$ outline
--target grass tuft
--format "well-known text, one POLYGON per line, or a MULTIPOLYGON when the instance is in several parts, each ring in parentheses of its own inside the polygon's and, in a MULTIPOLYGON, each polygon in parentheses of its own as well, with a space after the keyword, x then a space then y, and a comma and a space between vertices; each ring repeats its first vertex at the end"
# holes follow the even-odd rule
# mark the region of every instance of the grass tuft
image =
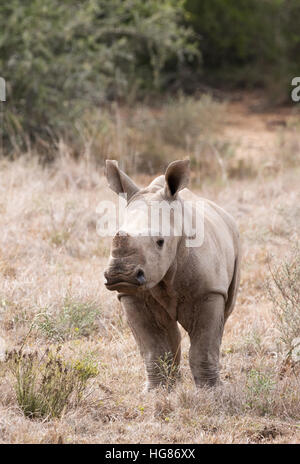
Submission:
POLYGON ((66 362, 60 354, 60 346, 54 351, 47 349, 41 356, 38 351, 30 352, 24 352, 22 349, 18 351, 14 350, 8 354, 7 360, 15 380, 15 391, 18 404, 25 415, 30 418, 48 418, 60 417, 66 410, 72 401, 77 405, 81 402, 84 397, 84 393, 89 379, 98 376, 98 370, 96 365, 92 365, 91 362, 77 361, 70 363, 66 362))
POLYGON ((92 301, 90 302, 79 302, 70 298, 65 298, 62 307, 54 315, 48 311, 42 312, 37 319, 35 325, 45 337, 51 340, 59 342, 88 336, 97 330, 97 320, 101 313, 100 305, 92 301))
POLYGON ((275 317, 277 327, 280 332, 281 339, 285 347, 288 356, 290 356, 295 348, 295 341, 300 335, 300 251, 299 246, 295 246, 293 252, 290 257, 286 257, 280 264, 270 269, 271 275, 266 285, 268 294, 273 304, 273 313, 275 317))

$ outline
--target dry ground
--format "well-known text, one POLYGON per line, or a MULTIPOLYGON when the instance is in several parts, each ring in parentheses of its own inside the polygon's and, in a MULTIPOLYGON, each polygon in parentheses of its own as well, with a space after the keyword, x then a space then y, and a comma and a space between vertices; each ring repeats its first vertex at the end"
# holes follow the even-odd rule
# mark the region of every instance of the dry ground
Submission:
POLYGON ((115 198, 108 190, 102 174, 86 158, 77 164, 64 155, 51 167, 43 170, 35 160, 24 157, 13 162, 1 160, 0 207, 0 336, 5 340, 8 351, 23 344, 33 320, 38 321, 40 313, 58 315, 67 297, 76 305, 89 305, 96 313, 95 319, 86 323, 86 328, 73 326, 61 341, 46 327, 35 325, 26 340, 27 349, 39 349, 61 343, 63 356, 71 360, 89 356, 98 364, 99 375, 90 381, 87 393, 80 406, 68 408, 60 419, 41 420, 25 418, 16 401, 13 376, 4 363, 0 364, 0 443, 7 443, 291 443, 300 442, 300 373, 283 365, 283 354, 270 303, 263 285, 268 275, 268 258, 271 253, 274 261, 283 259, 299 236, 300 217, 299 188, 299 168, 282 168, 279 153, 278 131, 270 121, 287 120, 287 116, 250 114, 239 103, 230 105, 224 136, 238 141, 239 156, 248 155, 259 168, 268 160, 267 169, 258 169, 256 177, 230 180, 226 183, 199 183, 198 192, 222 205, 237 219, 241 233, 244 253, 241 285, 236 308, 225 328, 221 357, 223 386, 214 390, 195 391, 188 364, 189 337, 183 332, 182 378, 170 394, 163 389, 151 393, 142 393, 145 376, 142 362, 116 296, 104 288, 103 271, 109 251, 109 242, 98 237, 95 228, 97 219, 96 206, 102 198, 115 198))

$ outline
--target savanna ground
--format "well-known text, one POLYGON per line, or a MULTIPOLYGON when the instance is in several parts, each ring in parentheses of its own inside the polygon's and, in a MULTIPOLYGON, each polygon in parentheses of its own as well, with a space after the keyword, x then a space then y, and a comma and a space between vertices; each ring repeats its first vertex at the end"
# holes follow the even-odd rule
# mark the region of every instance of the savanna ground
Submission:
MULTIPOLYGON (((79 161, 73 161, 63 143, 59 147, 60 154, 53 164, 43 168, 34 157, 25 154, 14 161, 1 160, 0 208, 0 303, 0 334, 6 345, 7 355, 2 357, 0 376, 0 443, 300 443, 300 384, 299 363, 286 357, 286 348, 266 286, 272 267, 294 259, 294 246, 299 238, 300 217, 299 178, 299 117, 291 109, 281 108, 275 112, 261 112, 254 96, 228 102, 217 125, 209 134, 209 143, 199 152, 205 140, 193 148, 193 169, 200 163, 200 175, 193 175, 192 186, 195 191, 225 207, 237 219, 243 243, 242 277, 236 308, 226 324, 222 346, 221 365, 222 386, 215 389, 195 390, 188 363, 189 339, 182 329, 182 378, 170 393, 162 388, 154 392, 143 393, 145 375, 142 361, 115 294, 105 290, 103 272, 109 253, 110 240, 99 237, 96 232, 97 206, 100 200, 116 198, 108 189, 102 167, 95 165, 87 150, 79 161), (72 394, 58 418, 52 413, 39 418, 23 414, 20 390, 16 390, 16 369, 12 368, 10 352, 21 347, 24 352, 43 354, 47 347, 54 352, 60 346, 59 359, 71 366, 83 366, 89 378, 77 399, 72 394)), ((166 144, 165 153, 172 151, 173 160, 189 154, 189 141, 175 149, 166 144)), ((124 137, 113 139, 115 149, 110 157, 122 157, 124 137)), ((154 177, 136 172, 135 180, 143 186, 154 177)), ((39 374, 31 372, 31 385, 39 374)))

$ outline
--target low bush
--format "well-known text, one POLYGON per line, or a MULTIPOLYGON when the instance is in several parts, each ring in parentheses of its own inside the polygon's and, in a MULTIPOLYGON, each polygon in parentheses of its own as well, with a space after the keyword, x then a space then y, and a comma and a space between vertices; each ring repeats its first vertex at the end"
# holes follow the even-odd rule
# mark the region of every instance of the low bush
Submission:
POLYGON ((281 339, 286 350, 287 355, 290 356, 298 345, 294 341, 300 337, 300 251, 299 246, 296 246, 292 254, 276 266, 270 268, 271 276, 267 282, 267 292, 273 304, 273 313, 275 317, 276 324, 279 330, 281 339))
POLYGON ((73 402, 77 405, 83 400, 86 387, 89 379, 98 375, 97 365, 90 362, 78 361, 71 363, 65 361, 59 353, 61 348, 59 347, 54 351, 48 349, 41 355, 37 351, 31 352, 26 352, 22 350, 9 352, 7 360, 15 380, 15 385, 14 385, 17 401, 25 416, 32 418, 47 418, 60 417, 73 402))

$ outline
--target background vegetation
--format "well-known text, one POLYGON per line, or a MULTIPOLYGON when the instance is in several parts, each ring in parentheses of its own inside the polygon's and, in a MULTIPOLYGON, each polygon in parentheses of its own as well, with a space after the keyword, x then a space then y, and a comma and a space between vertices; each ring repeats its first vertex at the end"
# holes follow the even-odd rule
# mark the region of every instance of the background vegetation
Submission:
POLYGON ((263 87, 272 104, 289 100, 291 78, 300 74, 299 54, 300 50, 300 0, 294 0, 190 0, 110 0, 85 0, 79 3, 72 1, 13 0, 0 4, 0 72, 7 82, 7 98, 4 115, 4 148, 10 155, 35 144, 41 156, 46 154, 46 159, 54 157, 53 146, 61 136, 70 143, 77 154, 82 151, 82 121, 103 106, 109 107, 112 101, 129 105, 141 101, 161 104, 161 96, 169 98, 181 92, 196 93, 210 86, 220 88, 263 87))
POLYGON ((187 0, 185 5, 188 21, 199 35, 199 45, 203 59, 202 65, 205 79, 217 86, 227 84, 233 88, 238 85, 246 87, 257 86, 265 88, 275 103, 287 99, 290 89, 291 77, 299 74, 300 31, 298 26, 300 19, 300 0, 224 0, 187 0))

